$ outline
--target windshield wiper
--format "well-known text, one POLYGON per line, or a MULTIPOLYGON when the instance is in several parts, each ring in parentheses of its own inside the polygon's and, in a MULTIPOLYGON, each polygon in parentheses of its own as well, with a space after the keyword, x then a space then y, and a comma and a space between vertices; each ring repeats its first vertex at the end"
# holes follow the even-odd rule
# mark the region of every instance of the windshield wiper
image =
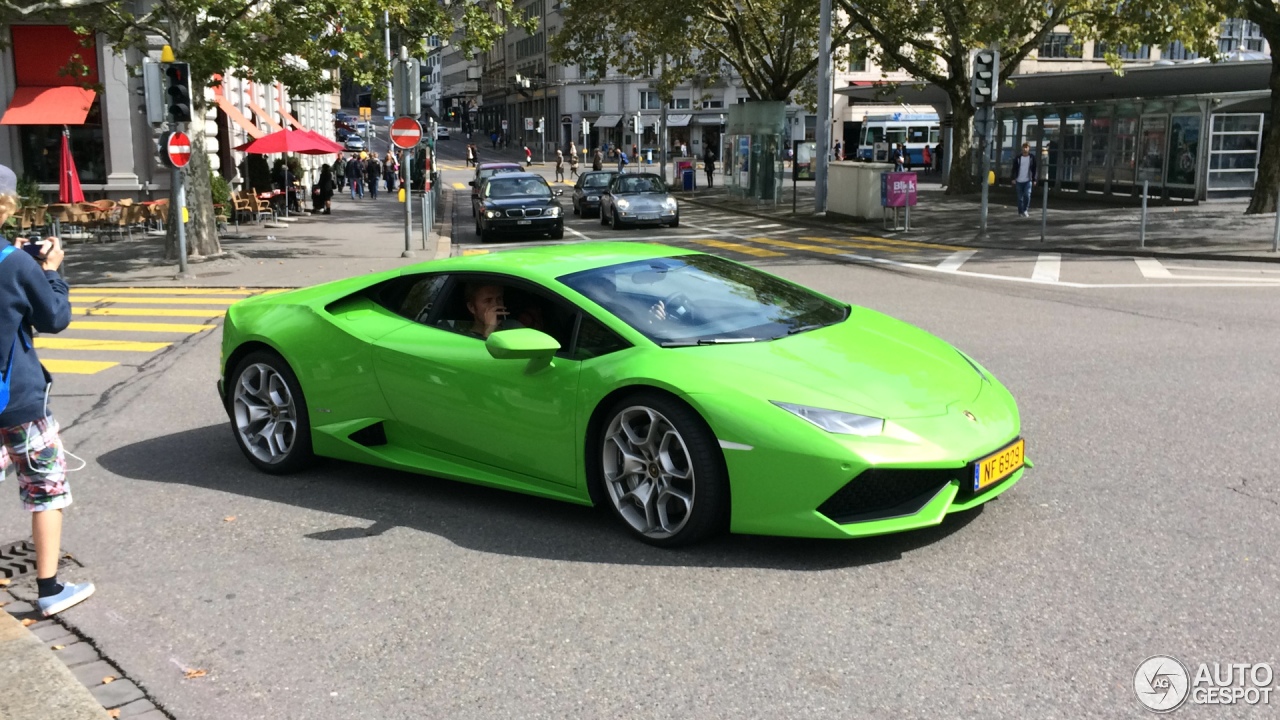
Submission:
POLYGON ((741 338, 706 338, 695 340, 682 340, 666 341, 659 343, 660 347, 686 347, 702 345, 727 344, 759 342, 761 338, 749 337, 741 338))

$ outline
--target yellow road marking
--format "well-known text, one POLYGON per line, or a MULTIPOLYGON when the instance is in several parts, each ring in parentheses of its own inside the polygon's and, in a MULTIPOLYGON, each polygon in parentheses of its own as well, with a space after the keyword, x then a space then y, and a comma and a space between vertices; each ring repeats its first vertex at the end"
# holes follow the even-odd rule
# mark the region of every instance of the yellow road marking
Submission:
POLYGON ((155 352, 171 345, 171 342, 149 342, 95 339, 87 339, 39 336, 34 339, 34 347, 38 349, 92 351, 135 352, 155 352))
POLYGON ((236 303, 240 298, 166 298, 144 297, 131 297, 107 295, 73 295, 71 299, 81 302, 118 302, 132 304, 155 304, 166 305, 170 304, 183 305, 228 305, 236 303))
POLYGON ((118 362, 111 362, 76 360, 43 359, 42 363, 51 373, 62 374, 94 374, 118 365, 118 362))
POLYGON ((71 314, 76 315, 99 316, 134 316, 157 317, 184 317, 215 318, 223 316, 225 311, 214 309, 174 309, 158 308, 154 309, 144 308, 90 307, 80 307, 72 306, 71 314))
POLYGON ((844 255, 847 253, 844 249, 802 243, 798 243, 764 237, 753 237, 748 239, 749 242, 755 242, 796 250, 800 250, 832 255, 844 255))
POLYGON ((474 255, 487 254, 492 251, 485 249, 464 249, 461 254, 465 256, 474 255))
POLYGON ((941 250, 955 251, 959 246, 937 244, 922 242, 900 240, 870 236, 850 236, 857 240, 916 248, 943 249, 941 250))
POLYGON ((741 244, 711 239, 704 239, 691 241, 698 244, 719 249, 729 250, 758 257, 779 257, 784 256, 786 254, 770 250, 741 244))
POLYGON ((867 242, 859 242, 827 238, 812 236, 800 236, 799 240, 813 241, 851 248, 866 249, 871 249, 890 252, 910 252, 912 248, 906 248, 867 242))
POLYGON ((194 333, 214 329, 217 325, 207 324, 162 323, 134 322, 88 321, 72 321, 69 326, 69 330, 100 331, 149 332, 194 333))
POLYGON ((452 185, 454 189, 462 190, 467 188, 468 186, 467 184, 460 182, 453 182, 452 185))
POLYGON ((86 293, 100 294, 107 293, 115 295, 129 294, 150 295, 234 295, 247 296, 257 294, 257 290, 239 289, 234 289, 158 288, 126 288, 89 286, 72 289, 69 294, 73 297, 86 293))

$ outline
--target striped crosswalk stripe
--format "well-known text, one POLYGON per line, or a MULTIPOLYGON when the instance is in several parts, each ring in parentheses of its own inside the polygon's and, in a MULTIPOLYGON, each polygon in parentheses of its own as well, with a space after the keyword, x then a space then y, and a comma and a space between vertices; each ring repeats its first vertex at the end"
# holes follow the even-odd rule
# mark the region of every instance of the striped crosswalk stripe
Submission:
POLYGON ((185 333, 189 334, 213 329, 218 326, 211 324, 168 323, 94 321, 72 321, 67 329, 74 331, 80 330, 89 331, 155 332, 166 333, 185 333))
POLYGON ((736 243, 711 239, 698 239, 691 242, 718 249, 728 250, 756 257, 778 257, 785 256, 785 253, 778 252, 762 248, 736 243))
POLYGON ((231 305, 243 298, 210 297, 204 298, 181 297, 165 298, 160 297, 140 296, 134 297, 118 295, 96 295, 71 293, 71 300, 82 302, 115 302, 131 304, 186 305, 231 305))
POLYGON ((166 342, 149 342, 102 339, 86 339, 52 336, 39 336, 34 339, 34 348, 39 349, 90 351, 134 352, 153 352, 168 347, 173 343, 166 342))
POLYGON ((102 316, 128 316, 151 317, 188 317, 217 318, 225 314, 225 310, 213 309, 131 308, 109 307, 86 307, 73 305, 71 309, 71 315, 102 316))
MULTIPOLYGON (((84 294, 98 294, 109 293, 115 295, 167 295, 186 296, 190 295, 211 296, 233 295, 243 297, 267 293, 246 289, 236 289, 214 288, 205 289, 195 288, 140 288, 124 287, 120 288, 112 287, 94 286, 90 288, 75 288, 69 291, 72 298, 84 294)), ((280 292, 278 289, 267 292, 280 292)))
POLYGON ((53 359, 43 359, 42 364, 50 373, 59 374, 81 374, 92 375, 120 364, 116 362, 53 359))
POLYGON ((812 242, 817 242, 850 248, 867 249, 872 249, 887 252, 910 252, 911 248, 906 248, 876 243, 844 240, 812 236, 801 236, 799 239, 812 242))

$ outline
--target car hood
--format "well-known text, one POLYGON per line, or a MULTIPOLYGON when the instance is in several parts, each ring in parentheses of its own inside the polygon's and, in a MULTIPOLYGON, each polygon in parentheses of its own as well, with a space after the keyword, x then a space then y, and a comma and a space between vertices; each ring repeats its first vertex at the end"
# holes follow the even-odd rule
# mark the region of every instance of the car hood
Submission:
POLYGON ((615 201, 624 200, 628 201, 630 208, 650 208, 659 209, 664 207, 666 201, 670 196, 664 193, 662 194, 648 193, 644 194, 638 193, 633 194, 622 194, 614 196, 615 201))
POLYGON ((701 370, 766 400, 793 403, 894 419, 946 415, 949 404, 972 401, 981 391, 985 379, 953 346, 922 330, 880 314, 856 309, 846 322, 771 341, 667 349, 663 351, 688 354, 707 366, 701 370))
POLYGON ((493 208, 524 208, 547 207, 553 205, 558 204, 555 198, 517 197, 519 198, 491 198, 484 201, 486 207, 493 208))

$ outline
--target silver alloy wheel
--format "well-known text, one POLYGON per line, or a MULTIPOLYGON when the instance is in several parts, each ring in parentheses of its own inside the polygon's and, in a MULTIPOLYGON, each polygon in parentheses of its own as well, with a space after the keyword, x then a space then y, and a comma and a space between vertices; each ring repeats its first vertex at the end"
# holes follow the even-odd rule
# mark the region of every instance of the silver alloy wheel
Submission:
POLYGON ((256 363, 245 368, 237 379, 233 400, 233 406, 236 428, 245 447, 261 462, 272 464, 283 461, 293 448, 297 433, 297 415, 294 400, 285 379, 275 368, 263 363, 256 363))
POLYGON ((695 474, 685 441, 669 419, 650 407, 633 406, 624 409, 613 418, 604 436, 603 461, 604 484, 616 510, 633 529, 650 539, 664 539, 676 535, 687 523, 692 514, 695 498, 695 474))

